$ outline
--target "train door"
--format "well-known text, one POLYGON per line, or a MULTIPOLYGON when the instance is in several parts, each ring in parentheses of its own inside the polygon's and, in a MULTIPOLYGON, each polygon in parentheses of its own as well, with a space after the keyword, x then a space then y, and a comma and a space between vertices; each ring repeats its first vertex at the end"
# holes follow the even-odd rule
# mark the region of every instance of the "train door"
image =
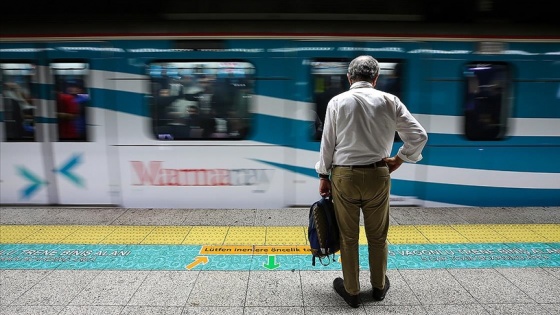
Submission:
POLYGON ((305 126, 301 126, 303 136, 298 139, 298 162, 303 166, 306 171, 298 174, 296 185, 300 186, 296 191, 298 205, 309 205, 315 201, 320 197, 318 190, 319 180, 314 166, 319 159, 320 144, 325 117, 327 105, 331 98, 338 94, 348 90, 349 84, 346 75, 348 65, 351 59, 349 58, 315 58, 307 61, 307 72, 309 84, 308 88, 309 92, 309 102, 303 103, 306 107, 307 118, 305 126))
POLYGON ((30 45, 18 44, 2 45, 2 58, 0 62, 0 76, 2 83, 2 91, 0 101, 0 204, 47 204, 49 199, 46 189, 45 166, 43 157, 44 147, 42 141, 46 132, 43 128, 41 101, 36 82, 38 78, 39 66, 37 55, 39 51, 30 45))
POLYGON ((284 185, 285 172, 279 171, 285 161, 285 104, 283 88, 287 85, 284 77, 271 75, 281 63, 262 58, 248 57, 242 54, 227 59, 213 52, 171 52, 158 60, 146 59, 147 86, 151 87, 146 97, 150 110, 148 119, 129 117, 128 124, 119 126, 119 153, 123 178, 123 204, 128 207, 250 208, 275 208, 284 206, 284 185), (145 123, 150 124, 150 129, 145 129, 145 123))
POLYGON ((56 119, 57 124, 49 124, 49 128, 45 158, 48 166, 47 179, 51 184, 49 194, 51 204, 90 204, 106 205, 119 203, 111 184, 119 178, 112 178, 116 172, 110 172, 111 163, 117 164, 115 155, 108 145, 108 140, 111 129, 115 127, 108 123, 106 115, 111 103, 109 82, 111 74, 106 71, 112 49, 102 42, 82 42, 78 43, 53 43, 46 51, 46 65, 42 75, 50 87, 51 99, 49 103, 47 115, 56 119))
POLYGON ((109 152, 107 140, 104 105, 110 103, 106 92, 107 72, 98 70, 104 68, 107 48, 101 43, 57 43, 42 45, 10 45, 0 60, 3 86, 2 101, 3 125, 1 129, 1 204, 7 204, 100 205, 117 203, 111 192, 109 170, 109 152))
POLYGON ((347 65, 355 55, 353 51, 356 43, 342 42, 314 41, 296 41, 292 50, 296 52, 296 61, 291 72, 295 80, 293 98, 297 109, 294 113, 291 130, 294 135, 291 140, 291 150, 288 162, 291 166, 290 170, 292 175, 287 182, 288 193, 290 197, 288 204, 292 206, 309 206, 320 197, 318 190, 319 181, 315 169, 315 164, 319 159, 320 141, 326 106, 331 97, 348 89, 348 82, 346 78, 347 65))

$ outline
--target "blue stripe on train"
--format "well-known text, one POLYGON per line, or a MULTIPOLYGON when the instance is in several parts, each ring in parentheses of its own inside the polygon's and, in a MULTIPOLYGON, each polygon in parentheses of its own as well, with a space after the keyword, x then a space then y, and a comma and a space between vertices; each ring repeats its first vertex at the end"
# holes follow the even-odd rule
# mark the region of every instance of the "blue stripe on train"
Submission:
MULTIPOLYGON (((476 186, 463 185, 444 184, 404 180, 392 179, 391 193, 395 195, 406 196, 413 196, 423 200, 463 205, 488 207, 495 206, 556 206, 560 205, 560 189, 554 189, 507 188, 496 187, 476 186)), ((315 169, 261 160, 254 160, 293 172, 313 177, 316 177, 315 169)))
MULTIPOLYGON (((484 169, 502 171, 527 172, 560 173, 560 164, 532 162, 535 156, 556 156, 560 155, 560 137, 512 137, 503 141, 479 141, 457 140, 461 137, 457 135, 436 135, 430 134, 428 143, 424 153, 425 158, 420 164, 468 169, 484 169), (447 143, 444 145, 432 145, 433 142, 438 143, 447 143), (548 145, 542 147, 535 145, 539 143, 548 145), (550 145, 557 140, 559 145, 550 145)), ((254 127, 263 130, 260 126, 264 126, 272 132, 259 132, 250 140, 317 152, 320 148, 320 142, 311 140, 312 122, 289 119, 265 115, 255 115, 254 127), (290 130, 290 134, 275 132, 278 130, 290 130)), ((396 153, 402 142, 396 142, 393 147, 392 155, 396 153)))
MULTIPOLYGON (((507 188, 479 186, 444 184, 405 180, 396 179, 392 179, 392 192, 397 195, 422 196, 426 190, 440 192, 441 190, 442 197, 429 198, 435 201, 448 202, 459 199, 471 200, 472 196, 478 196, 482 199, 489 197, 494 198, 497 196, 501 196, 505 193, 513 195, 512 199, 520 197, 524 199, 534 199, 536 198, 555 199, 551 197, 556 196, 557 202, 560 203, 560 190, 556 189, 541 189, 519 188, 507 188), (531 196, 523 196, 529 191, 531 196), (449 198, 445 201, 440 198, 449 198), (493 192, 488 192, 490 188, 493 192)), ((256 159, 253 160, 296 173, 313 177, 318 175, 313 167, 305 167, 292 165, 256 159)), ((533 205, 533 202, 528 203, 533 205)))
MULTIPOLYGON (((525 146, 529 147, 552 146, 560 146, 560 136, 510 136, 494 141, 474 141, 468 140, 465 136, 456 134, 436 134, 430 133, 428 144, 432 146, 448 147, 455 148, 455 146, 483 147, 508 146, 525 146)), ((560 125, 560 118, 557 123, 560 125)))
POLYGON ((391 193, 396 195, 413 196, 423 200, 438 202, 481 207, 508 206, 560 206, 560 189, 546 189, 512 188, 490 187, 447 184, 417 182, 393 179, 391 193))

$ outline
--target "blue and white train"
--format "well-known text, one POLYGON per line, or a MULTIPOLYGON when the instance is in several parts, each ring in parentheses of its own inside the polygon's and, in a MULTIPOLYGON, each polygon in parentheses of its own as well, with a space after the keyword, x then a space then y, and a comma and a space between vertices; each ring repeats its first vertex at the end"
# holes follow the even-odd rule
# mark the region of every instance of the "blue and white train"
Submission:
MULTIPOLYGON (((507 37, 385 36, 289 35, 261 36, 197 36, 187 35, 161 36, 148 34, 123 36, 3 37, 0 42, 2 93, 0 112, 0 204, 6 205, 116 206, 150 208, 275 208, 308 206, 318 199, 318 179, 314 167, 319 155, 321 125, 326 103, 332 96, 349 88, 345 75, 347 63, 358 55, 370 54, 380 61, 382 69, 377 88, 397 94, 430 135, 420 163, 406 164, 392 175, 391 203, 395 206, 560 206, 560 37, 534 38, 507 37)), ((396 133, 394 151, 401 145, 396 133)))

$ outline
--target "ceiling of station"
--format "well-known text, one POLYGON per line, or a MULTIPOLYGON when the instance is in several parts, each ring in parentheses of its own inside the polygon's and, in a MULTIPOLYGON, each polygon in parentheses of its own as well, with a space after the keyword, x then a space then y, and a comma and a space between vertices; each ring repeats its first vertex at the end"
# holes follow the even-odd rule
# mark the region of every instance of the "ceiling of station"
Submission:
POLYGON ((277 1, 247 0, 164 0, 144 1, 116 0, 78 1, 61 0, 53 1, 30 2, 33 6, 15 1, 9 1, 3 4, 1 23, 24 21, 28 23, 57 19, 75 20, 80 19, 148 19, 161 21, 170 20, 329 20, 337 21, 346 20, 430 22, 472 23, 483 22, 514 23, 559 23, 557 11, 551 7, 554 1, 540 0, 531 0, 529 4, 517 5, 509 0, 358 0, 344 2, 332 0, 285 0, 277 1))
POLYGON ((345 2, 336 0, 283 0, 279 1, 245 0, 155 0, 151 1, 111 0, 80 1, 59 0, 34 2, 30 5, 14 1, 4 1, 0 15, 0 34, 72 34, 95 33, 101 34, 116 33, 122 34, 139 33, 212 33, 216 34, 231 33, 275 33, 384 34, 415 34, 523 36, 560 36, 560 20, 551 5, 555 1, 541 0, 531 0, 531 5, 514 5, 511 0, 354 0, 345 2))

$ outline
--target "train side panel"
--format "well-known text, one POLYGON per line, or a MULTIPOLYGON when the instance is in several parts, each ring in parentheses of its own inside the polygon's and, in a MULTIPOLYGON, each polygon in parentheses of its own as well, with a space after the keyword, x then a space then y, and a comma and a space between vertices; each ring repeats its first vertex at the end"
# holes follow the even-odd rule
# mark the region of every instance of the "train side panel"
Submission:
MULTIPOLYGON (((319 156, 320 141, 310 135, 315 131, 319 92, 325 91, 327 80, 345 80, 344 64, 361 54, 371 54, 400 75, 398 95, 429 133, 429 140, 419 164, 405 164, 393 174, 391 205, 446 206, 552 206, 560 204, 560 165, 549 162, 560 153, 560 64, 558 43, 505 42, 486 52, 478 41, 399 40, 335 41, 326 40, 248 39, 209 41, 216 47, 191 49, 189 40, 152 39, 79 42, 75 41, 14 43, 1 43, 2 83, 14 80, 26 85, 33 95, 32 129, 25 139, 15 139, 9 128, 13 117, 5 86, 2 92, 0 128, 0 204, 116 205, 125 207, 182 208, 275 208, 309 205, 318 198, 318 181, 314 168, 319 156), (155 88, 162 76, 162 67, 174 73, 166 74, 177 82, 196 71, 201 78, 212 78, 213 83, 231 77, 230 86, 240 91, 249 105, 246 121, 249 127, 247 134, 221 132, 202 138, 182 137, 172 132, 175 104, 191 104, 193 100, 180 84, 173 84, 167 89, 155 88), (79 81, 90 102, 85 105, 85 136, 77 140, 62 139, 56 93, 79 81), (324 65, 343 66, 334 72, 321 72, 324 65), (499 102, 489 102, 497 88, 501 89, 499 102)), ((199 105, 206 96, 202 93, 194 96, 199 105)), ((392 154, 403 144, 396 138, 392 154)), ((217 116, 216 131, 225 121, 217 116)), ((387 84, 379 84, 378 89, 387 89, 387 84)))
MULTIPOLYGON (((172 41, 166 42, 140 42, 128 47, 130 58, 135 60, 135 64, 123 66, 119 74, 123 83, 129 81, 132 86, 139 87, 138 82, 143 86, 138 90, 120 94, 118 106, 118 152, 121 175, 122 205, 133 207, 243 208, 253 207, 264 208, 280 207, 292 203, 292 194, 287 194, 290 172, 285 172, 282 167, 290 153, 289 138, 290 122, 286 117, 296 113, 295 103, 278 95, 290 95, 291 75, 282 67, 289 62, 280 56, 265 56, 259 44, 245 43, 246 47, 230 53, 174 50, 172 41), (159 132, 152 128, 155 115, 166 115, 166 109, 173 104, 151 102, 154 96, 149 86, 151 78, 147 69, 153 64, 182 64, 178 67, 187 67, 193 64, 209 66, 213 76, 220 76, 221 72, 236 63, 248 64, 255 69, 255 84, 253 94, 249 96, 251 103, 251 131, 244 139, 236 140, 215 138, 209 139, 180 140, 167 138, 167 134, 159 132), (210 64, 218 69, 211 69, 210 64)), ((225 46, 230 51, 237 47, 225 46)), ((190 70, 182 68, 177 71, 190 70)))
POLYGON ((518 206, 538 205, 547 206, 560 204, 558 194, 559 184, 557 180, 560 169, 556 166, 530 162, 534 157, 558 153, 559 130, 557 115, 552 113, 558 106, 558 98, 552 91, 551 84, 558 85, 558 80, 550 77, 544 80, 544 68, 553 66, 553 58, 546 57, 546 49, 553 49, 556 45, 543 46, 519 43, 517 48, 527 50, 521 53, 518 49, 510 50, 508 54, 480 54, 475 43, 441 43, 436 46, 433 64, 431 103, 424 112, 432 118, 429 124, 430 138, 426 153, 428 178, 425 183, 427 205, 450 204, 480 206, 518 206), (511 72, 505 83, 510 85, 510 92, 503 95, 506 99, 501 103, 506 107, 503 120, 504 135, 494 139, 474 140, 467 137, 465 109, 467 105, 465 72, 469 65, 489 66, 494 65, 503 66, 511 72), (533 106, 536 99, 542 99, 546 109, 540 111, 533 106), (442 54, 454 52, 459 52, 451 57, 442 54))

